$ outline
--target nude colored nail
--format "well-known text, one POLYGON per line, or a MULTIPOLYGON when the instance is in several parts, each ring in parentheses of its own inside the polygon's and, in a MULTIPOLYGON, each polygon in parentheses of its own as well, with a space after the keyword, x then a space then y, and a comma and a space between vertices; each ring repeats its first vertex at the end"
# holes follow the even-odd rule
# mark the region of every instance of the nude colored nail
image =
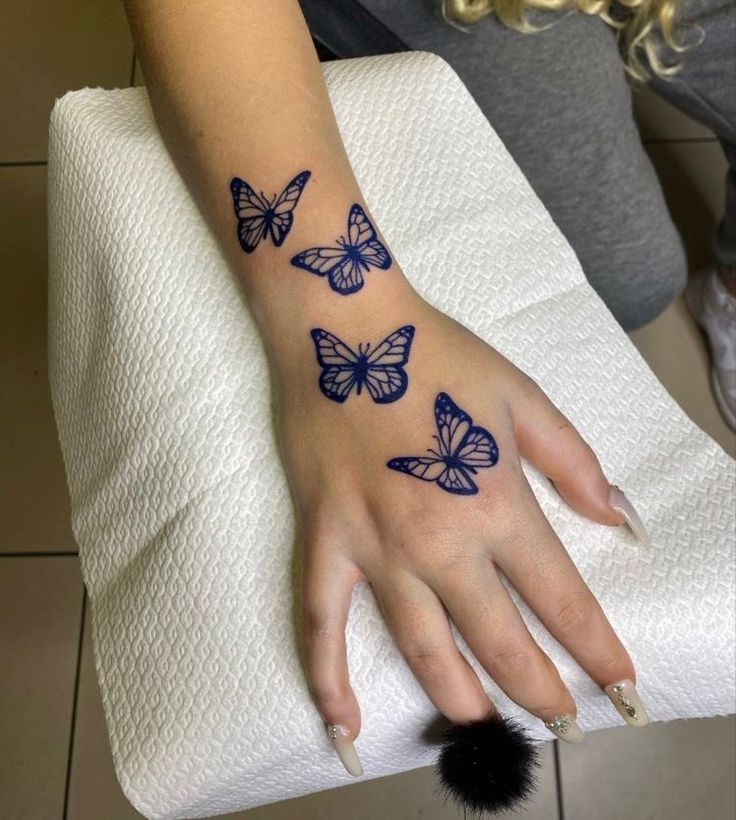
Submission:
POLYGON ((580 743, 585 739, 585 735, 574 716, 570 714, 555 717, 552 721, 545 722, 546 727, 561 740, 572 743, 580 743))
POLYGON ((353 742, 349 739, 349 735, 345 728, 336 724, 330 724, 327 728, 328 735, 343 765, 348 772, 355 777, 359 777, 363 775, 363 768, 353 742))
POLYGON ((622 490, 617 485, 611 485, 609 496, 609 505, 622 514, 628 526, 634 534, 645 547, 652 548, 652 540, 642 520, 635 509, 622 490))
POLYGON ((604 690, 617 710, 629 725, 642 727, 648 724, 649 718, 633 682, 627 679, 605 686, 604 690))

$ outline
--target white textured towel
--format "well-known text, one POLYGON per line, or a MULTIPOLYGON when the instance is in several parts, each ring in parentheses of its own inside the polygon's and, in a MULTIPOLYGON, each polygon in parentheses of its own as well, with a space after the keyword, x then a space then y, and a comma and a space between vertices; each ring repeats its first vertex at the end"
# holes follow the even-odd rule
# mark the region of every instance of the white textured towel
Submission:
MULTIPOLYGON (((266 363, 238 286, 162 145, 143 89, 78 91, 59 100, 52 115, 50 159, 50 358, 53 398, 73 504, 73 523, 92 609, 94 654, 117 773, 127 797, 148 818, 190 818, 228 812, 349 783, 312 706, 295 650, 293 515, 271 433, 266 363)), ((324 69, 345 143, 367 200, 402 267, 423 296, 479 334, 536 379, 594 447, 608 476, 627 490, 652 532, 655 548, 645 551, 626 530, 595 525, 572 512, 534 470, 526 469, 540 503, 636 661, 642 697, 654 721, 734 712, 734 463, 688 420, 664 391, 588 284, 570 248, 454 72, 437 57, 415 54, 327 64, 324 69)), ((355 589, 348 631, 350 669, 364 719, 358 746, 368 779, 429 764, 438 751, 421 737, 437 714, 406 666, 385 627, 367 584, 355 589)), ((622 723, 609 700, 519 602, 534 635, 556 663, 577 700, 584 730, 622 723)), ((519 716, 536 737, 550 737, 544 728, 500 693, 459 641, 503 712, 519 716)))

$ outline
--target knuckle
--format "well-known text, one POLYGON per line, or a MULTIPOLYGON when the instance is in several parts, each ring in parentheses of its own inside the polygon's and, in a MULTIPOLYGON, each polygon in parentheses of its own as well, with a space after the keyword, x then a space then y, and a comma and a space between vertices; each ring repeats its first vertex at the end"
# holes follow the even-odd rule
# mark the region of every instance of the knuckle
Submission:
POLYGON ((404 648, 404 655, 409 665, 423 677, 439 678, 447 671, 449 663, 447 652, 435 645, 423 643, 413 643, 404 648))
POLYGON ((493 675, 500 675, 504 677, 519 677, 529 675, 535 666, 535 659, 532 653, 526 649, 517 647, 512 647, 496 652, 490 656, 489 663, 490 669, 493 675))
POLYGON ((515 367, 520 391, 525 395, 530 397, 544 392, 537 381, 527 373, 515 367))
POLYGON ((349 695, 347 689, 335 681, 309 681, 308 688, 313 701, 318 708, 320 712, 327 714, 334 712, 342 708, 349 695))
POLYGON ((590 625, 594 612, 594 606, 592 597, 586 594, 575 593, 563 600, 556 613, 556 622, 561 630, 566 633, 572 633, 584 630, 590 625))
POLYGON ((587 472, 598 471, 600 467, 597 456, 592 448, 573 428, 577 440, 578 446, 577 453, 575 457, 576 464, 578 471, 587 472))
POLYGON ((316 607, 305 605, 302 612, 302 633, 305 640, 310 643, 332 641, 339 639, 339 633, 336 629, 331 619, 326 614, 316 607))
POLYGON ((596 663, 601 680, 611 680, 629 677, 631 676, 631 665, 626 656, 619 653, 613 653, 602 656, 596 663))

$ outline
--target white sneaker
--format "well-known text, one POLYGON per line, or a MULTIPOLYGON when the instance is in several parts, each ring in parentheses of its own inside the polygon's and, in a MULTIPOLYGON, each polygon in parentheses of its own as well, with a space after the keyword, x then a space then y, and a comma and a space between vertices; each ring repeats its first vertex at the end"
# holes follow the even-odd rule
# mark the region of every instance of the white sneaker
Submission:
POLYGON ((713 364, 711 377, 714 394, 721 413, 730 427, 736 431, 736 298, 727 291, 716 269, 712 267, 691 277, 686 293, 686 300, 691 312, 706 334, 710 343, 713 364))

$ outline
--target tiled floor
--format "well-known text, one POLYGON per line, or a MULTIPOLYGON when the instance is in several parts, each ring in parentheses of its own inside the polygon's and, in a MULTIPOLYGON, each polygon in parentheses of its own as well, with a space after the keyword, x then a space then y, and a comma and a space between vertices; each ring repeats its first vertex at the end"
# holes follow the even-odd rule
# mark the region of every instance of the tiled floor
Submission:
MULTIPOLYGON (((132 45, 118 0, 71 0, 63 5, 11 3, 0 28, 0 51, 6 58, 0 78, 4 114, 0 123, 0 445, 0 795, 0 817, 33 820, 122 820, 139 816, 125 800, 114 774, 91 652, 88 611, 69 522, 69 506, 49 400, 45 354, 45 173, 47 117, 54 97, 82 85, 125 86, 134 79, 132 45)), ((733 718, 657 725, 640 734, 624 728, 596 733, 581 747, 547 745, 541 787, 533 804, 518 817, 614 820, 728 820, 736 811, 734 788, 736 725, 733 718)), ((647 93, 635 100, 639 122, 694 265, 707 262, 710 231, 722 202, 724 160, 710 133, 647 93)), ((348 798, 354 820, 460 817, 435 794, 432 771, 428 769, 352 786, 342 789, 236 815, 250 820, 343 819, 348 798)), ((632 338, 683 408, 730 453, 736 452, 734 437, 721 420, 708 391, 706 350, 681 301, 632 338)))

